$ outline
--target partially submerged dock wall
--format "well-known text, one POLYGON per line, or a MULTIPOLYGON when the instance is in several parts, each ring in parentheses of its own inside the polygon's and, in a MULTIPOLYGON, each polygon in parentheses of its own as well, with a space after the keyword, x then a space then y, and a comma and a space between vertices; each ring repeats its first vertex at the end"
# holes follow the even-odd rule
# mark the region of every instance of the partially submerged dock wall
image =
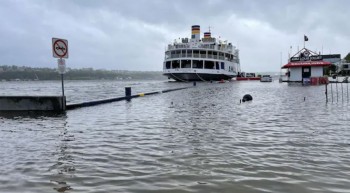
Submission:
POLYGON ((65 103, 65 97, 63 101, 61 96, 0 96, 0 111, 65 111, 66 105, 61 102, 65 103))

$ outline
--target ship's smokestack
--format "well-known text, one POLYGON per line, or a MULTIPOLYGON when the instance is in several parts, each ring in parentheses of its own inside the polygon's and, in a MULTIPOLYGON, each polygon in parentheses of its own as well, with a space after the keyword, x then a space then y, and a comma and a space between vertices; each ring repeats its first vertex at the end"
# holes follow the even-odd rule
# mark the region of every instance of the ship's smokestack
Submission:
POLYGON ((211 38, 211 32, 204 32, 204 38, 211 38))
POLYGON ((193 25, 192 28, 192 34, 191 38, 193 39, 200 40, 200 26, 198 25, 193 25))

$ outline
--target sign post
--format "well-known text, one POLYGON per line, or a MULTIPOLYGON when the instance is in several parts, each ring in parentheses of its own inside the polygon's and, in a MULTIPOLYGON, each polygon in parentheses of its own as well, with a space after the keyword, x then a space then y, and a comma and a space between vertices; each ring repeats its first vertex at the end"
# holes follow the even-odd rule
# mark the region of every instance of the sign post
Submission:
POLYGON ((52 38, 52 43, 53 57, 56 58, 60 58, 57 60, 58 66, 58 71, 60 75, 61 73, 62 91, 62 110, 65 110, 65 103, 64 96, 65 98, 64 89, 64 74, 66 71, 66 64, 64 58, 68 58, 68 41, 64 39, 54 38, 52 38))

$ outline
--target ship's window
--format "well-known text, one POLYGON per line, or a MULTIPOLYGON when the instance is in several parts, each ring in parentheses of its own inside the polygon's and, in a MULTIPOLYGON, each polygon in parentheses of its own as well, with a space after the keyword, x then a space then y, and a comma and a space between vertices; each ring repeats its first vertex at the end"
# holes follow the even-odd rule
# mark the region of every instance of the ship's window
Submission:
POLYGON ((218 53, 217 52, 213 52, 213 57, 214 59, 218 59, 218 53))
POLYGON ((203 69, 203 61, 201 60, 193 60, 193 68, 203 69))
POLYGON ((208 51, 208 58, 213 58, 213 52, 212 51, 208 51))
POLYGON ((187 50, 187 57, 192 57, 192 50, 187 50))
POLYGON ((170 69, 171 67, 171 63, 172 62, 168 61, 166 63, 166 69, 170 69))
POLYGON ((165 53, 165 57, 166 59, 170 58, 170 52, 168 51, 166 52, 165 53))
POLYGON ((221 62, 221 69, 225 69, 225 63, 223 62, 221 62))
POLYGON ((216 69, 219 70, 220 69, 219 62, 216 62, 216 69))
POLYGON ((215 69, 214 61, 204 61, 204 68, 207 69, 215 69))
POLYGON ((224 60, 224 53, 220 52, 219 53, 219 59, 224 60))
POLYGON ((199 50, 193 50, 193 57, 198 58, 199 58, 199 50))
POLYGON ((181 57, 186 57, 186 50, 181 50, 181 57))
POLYGON ((174 58, 175 56, 175 51, 171 51, 171 58, 174 58))
POLYGON ((172 67, 173 69, 180 68, 180 61, 178 60, 173 60, 172 63, 172 67))
POLYGON ((181 60, 181 68, 191 68, 191 60, 181 60))
POLYGON ((176 50, 174 54, 172 54, 172 58, 179 58, 180 56, 181 50, 176 50))
POLYGON ((199 64, 203 69, 204 65, 204 62, 205 61, 201 60, 200 59, 199 64))

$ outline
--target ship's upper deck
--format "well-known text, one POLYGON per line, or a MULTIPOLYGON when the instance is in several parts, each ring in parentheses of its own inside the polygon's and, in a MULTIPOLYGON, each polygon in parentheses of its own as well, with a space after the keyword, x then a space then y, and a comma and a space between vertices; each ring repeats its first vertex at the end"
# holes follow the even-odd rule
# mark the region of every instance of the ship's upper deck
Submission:
POLYGON ((204 32, 204 36, 205 37, 201 38, 200 33, 200 25, 192 25, 192 35, 190 39, 189 38, 175 39, 173 43, 169 44, 165 52, 165 60, 176 60, 180 58, 198 58, 212 60, 224 60, 239 63, 239 50, 234 46, 226 41, 218 40, 211 36, 211 32, 204 32))
POLYGON ((227 41, 220 41, 222 40, 217 41, 216 38, 214 38, 210 37, 210 38, 194 39, 183 38, 180 40, 175 40, 173 44, 169 44, 167 50, 167 51, 171 51, 181 49, 203 49, 208 50, 219 51, 234 54, 238 51, 235 46, 234 47, 231 43, 227 43, 227 41))

